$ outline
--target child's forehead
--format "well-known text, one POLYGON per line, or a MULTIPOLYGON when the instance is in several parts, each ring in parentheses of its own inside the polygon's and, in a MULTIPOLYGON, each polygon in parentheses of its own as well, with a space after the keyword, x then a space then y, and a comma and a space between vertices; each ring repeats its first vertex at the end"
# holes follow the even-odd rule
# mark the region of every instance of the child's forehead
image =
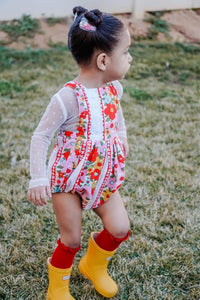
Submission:
POLYGON ((131 42, 130 34, 127 28, 125 28, 120 35, 119 44, 118 44, 121 48, 125 48, 129 46, 130 46, 131 42))

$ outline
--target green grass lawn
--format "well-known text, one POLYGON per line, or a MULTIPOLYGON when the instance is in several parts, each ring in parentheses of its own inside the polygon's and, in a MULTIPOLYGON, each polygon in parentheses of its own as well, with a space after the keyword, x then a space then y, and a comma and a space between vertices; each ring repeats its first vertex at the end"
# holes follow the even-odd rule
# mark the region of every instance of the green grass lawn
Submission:
MULTIPOLYGON (((163 44, 148 41, 134 44, 130 49, 133 56, 132 67, 123 82, 124 94, 121 102, 126 120, 130 150, 126 166, 126 179, 121 191, 131 222, 131 235, 128 241, 121 245, 109 266, 110 275, 119 283, 119 292, 113 299, 129 300, 134 299, 200 299, 200 141, 200 47, 181 44, 163 44)), ((26 196, 29 179, 29 154, 30 138, 52 95, 67 81, 75 77, 78 70, 69 52, 63 46, 47 50, 28 50, 21 52, 0 48, 0 208, 1 230, 1 278, 0 299, 39 299, 44 300, 48 283, 46 260, 52 253, 59 235, 50 200, 45 208, 37 208, 28 201, 26 196)), ((90 231, 102 229, 101 223, 92 211, 83 212, 82 247, 75 259, 71 280, 71 293, 77 300, 104 299, 95 292, 91 284, 78 272, 77 263, 86 251, 90 231)))

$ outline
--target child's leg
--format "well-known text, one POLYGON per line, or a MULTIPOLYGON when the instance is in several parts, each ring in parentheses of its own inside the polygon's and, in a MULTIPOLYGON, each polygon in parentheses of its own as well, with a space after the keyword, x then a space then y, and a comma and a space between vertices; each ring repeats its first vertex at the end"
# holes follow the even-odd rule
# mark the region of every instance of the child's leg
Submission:
POLYGON ((59 268, 63 268, 63 269, 71 267, 74 257, 76 253, 80 248, 81 234, 81 228, 82 214, 81 201, 80 197, 76 194, 66 193, 57 193, 52 195, 53 206, 59 228, 61 238, 57 241, 58 245, 53 254, 51 259, 51 263, 54 267, 59 268))
POLYGON ((97 214, 102 219, 105 229, 99 234, 95 232, 91 233, 91 234, 86 255, 82 258, 79 264, 79 269, 81 273, 91 280, 95 288, 99 293, 105 297, 114 297, 118 290, 118 288, 116 284, 111 277, 107 274, 107 267, 110 260, 111 259, 120 243, 128 238, 129 232, 129 222, 127 214, 121 198, 118 192, 115 192, 106 203, 99 207, 94 210, 97 214))
MULTIPOLYGON (((107 241, 109 238, 108 232, 111 236, 110 239, 114 241, 113 236, 115 239, 116 245, 116 249, 117 247, 118 242, 122 241, 127 238, 129 233, 130 225, 127 213, 120 195, 118 191, 116 191, 104 204, 94 210, 97 215, 101 218, 105 229, 101 232, 97 238, 97 244, 101 243, 102 244, 104 237, 107 241)), ((108 250, 110 249, 105 249, 108 250)))
POLYGON ((65 193, 57 193, 52 195, 53 206, 60 232, 61 237, 58 241, 58 245, 53 254, 51 258, 47 261, 49 273, 49 285, 47 293, 47 300, 58 300, 62 299, 75 300, 71 295, 69 289, 69 280, 72 268, 73 259, 76 253, 80 248, 81 234, 81 222, 82 216, 81 201, 79 196, 75 194, 65 193))

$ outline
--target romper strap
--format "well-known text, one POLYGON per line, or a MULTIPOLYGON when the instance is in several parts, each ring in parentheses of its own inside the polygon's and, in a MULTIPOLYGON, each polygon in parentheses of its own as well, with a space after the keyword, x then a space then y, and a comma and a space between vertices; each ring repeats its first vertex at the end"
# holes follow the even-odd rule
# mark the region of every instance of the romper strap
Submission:
POLYGON ((65 87, 69 87, 73 89, 74 90, 76 86, 76 83, 72 81, 68 82, 63 86, 65 87))

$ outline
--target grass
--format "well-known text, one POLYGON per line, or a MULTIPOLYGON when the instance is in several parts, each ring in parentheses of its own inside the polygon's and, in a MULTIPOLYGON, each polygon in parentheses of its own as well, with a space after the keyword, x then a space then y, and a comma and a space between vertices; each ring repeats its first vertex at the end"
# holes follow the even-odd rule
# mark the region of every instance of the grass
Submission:
MULTIPOLYGON (((126 179, 121 191, 131 222, 131 235, 128 241, 121 245, 109 266, 110 275, 119 283, 119 292, 112 300, 129 300, 138 299, 146 300, 155 299, 200 299, 200 214, 199 203, 200 187, 199 183, 200 171, 199 133, 200 127, 199 119, 200 115, 199 103, 200 95, 200 47, 183 44, 163 44, 147 41, 142 43, 137 43, 130 48, 133 59, 132 67, 123 81, 124 95, 121 101, 127 125, 130 151, 126 166, 126 179)), ((26 196, 29 178, 29 150, 30 138, 52 95, 67 81, 75 77, 78 70, 69 53, 63 46, 47 50, 28 50, 23 52, 0 48, 0 91, 1 95, 0 108, 0 206, 1 234, 1 276, 0 299, 37 300, 44 299, 48 283, 46 260, 52 253, 59 235, 58 229, 50 200, 45 208, 37 208, 28 202, 26 196)), ((93 230, 99 230, 103 227, 92 211, 83 212, 82 249, 76 256, 71 279, 71 292, 76 299, 103 299, 82 276, 77 269, 78 262, 86 250, 89 233, 93 230)))
POLYGON ((65 18, 53 17, 48 17, 50 18, 46 18, 46 21, 48 25, 53 26, 56 24, 63 24, 64 23, 65 24, 66 23, 66 19, 65 18))

